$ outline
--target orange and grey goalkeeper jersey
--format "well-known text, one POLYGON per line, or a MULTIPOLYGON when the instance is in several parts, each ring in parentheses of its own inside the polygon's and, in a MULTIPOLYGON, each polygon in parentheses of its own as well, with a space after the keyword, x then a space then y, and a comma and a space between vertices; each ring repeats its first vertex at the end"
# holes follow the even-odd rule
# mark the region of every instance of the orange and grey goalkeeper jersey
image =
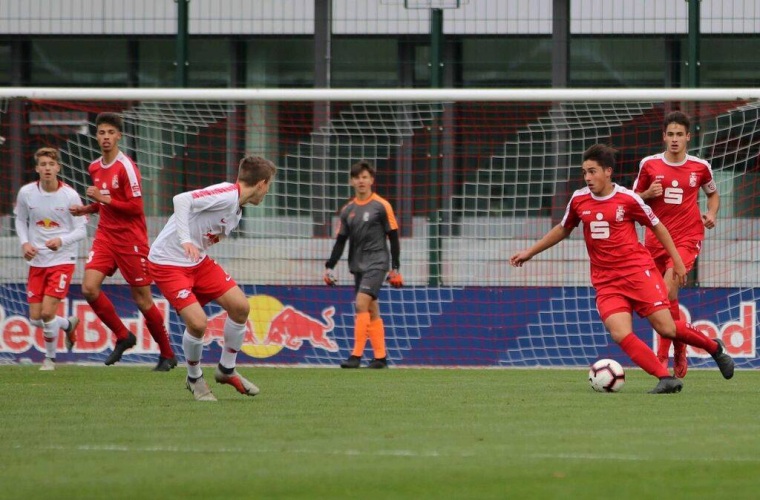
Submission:
POLYGON ((373 270, 388 271, 390 267, 390 253, 387 240, 387 234, 391 231, 399 229, 392 207, 389 202, 375 193, 366 200, 360 201, 355 198, 342 208, 340 215, 340 226, 338 234, 349 237, 349 270, 353 273, 361 273, 373 270))

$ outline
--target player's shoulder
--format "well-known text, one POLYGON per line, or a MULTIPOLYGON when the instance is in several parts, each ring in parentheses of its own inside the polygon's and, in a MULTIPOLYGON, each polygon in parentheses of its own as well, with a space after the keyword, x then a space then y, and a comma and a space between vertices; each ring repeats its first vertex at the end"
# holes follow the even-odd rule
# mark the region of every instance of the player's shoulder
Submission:
POLYGON ((580 200, 591 197, 591 192, 588 187, 584 187, 574 191, 572 195, 570 200, 571 202, 580 200))
POLYGON ((686 158, 687 162, 689 162, 697 165, 702 166, 708 169, 712 169, 710 163, 706 160, 698 157, 694 155, 687 155, 686 158))
POLYGON ((137 166, 133 159, 120 150, 114 162, 115 163, 121 164, 122 167, 129 169, 137 169, 137 166))
POLYGON ((38 190, 38 181, 34 181, 23 185, 19 190, 19 195, 27 195, 37 190, 38 190))
POLYGON ((392 207, 389 201, 384 198, 378 194, 374 192, 373 192, 371 196, 371 201, 372 201, 379 204, 388 211, 392 211, 392 207))
POLYGON ((647 156, 641 159, 639 166, 640 170, 648 166, 655 166, 663 164, 664 160, 664 156, 662 152, 647 156))
POLYGON ((638 193, 631 189, 625 187, 619 184, 615 184, 614 191, 614 196, 619 196, 624 198, 628 198, 637 202, 643 201, 638 193))

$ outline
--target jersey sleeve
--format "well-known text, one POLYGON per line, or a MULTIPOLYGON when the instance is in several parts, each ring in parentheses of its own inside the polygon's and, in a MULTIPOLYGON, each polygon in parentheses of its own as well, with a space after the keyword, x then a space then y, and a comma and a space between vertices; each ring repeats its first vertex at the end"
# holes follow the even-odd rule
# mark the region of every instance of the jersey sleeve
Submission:
POLYGON ((713 176, 711 167, 709 163, 707 163, 703 171, 701 181, 701 186, 703 191, 707 194, 711 194, 717 191, 717 186, 713 176))
POLYGON ((383 221, 384 227, 386 234, 394 230, 398 230, 398 224, 396 219, 395 214, 391 205, 387 200, 382 199, 381 204, 384 210, 384 214, 383 221))
POLYGON ((649 205, 647 205, 639 195, 635 193, 631 193, 630 200, 628 204, 628 212, 633 220, 644 226, 651 228, 659 224, 659 220, 649 205))
POLYGON ((632 186, 632 190, 636 192, 641 192, 645 191, 650 187, 651 183, 651 178, 649 172, 643 159, 639 167, 639 171, 637 176, 632 186))
POLYGON ((573 229, 580 224, 580 219, 578 216, 577 211, 573 208, 574 202, 574 198, 568 202, 561 224, 564 227, 568 229, 573 229))
POLYGON ((348 220, 348 215, 349 209, 348 211, 349 203, 342 208, 340 213, 339 220, 339 227, 336 235, 342 236, 349 237, 348 220))
POLYGON ((22 189, 18 194, 16 204, 14 208, 15 222, 15 229, 21 244, 22 245, 29 241, 28 223, 29 215, 26 191, 22 189))
MULTIPOLYGON (((88 220, 88 216, 74 216, 70 214, 67 214, 70 222, 70 230, 69 234, 62 236, 61 239, 63 245, 67 245, 75 243, 85 239, 86 237, 86 224, 88 220)), ((72 188, 67 188, 66 192, 68 197, 69 206, 77 205, 81 205, 82 201, 77 192, 72 188)))
POLYGON ((124 162, 121 170, 118 175, 121 188, 126 200, 142 197, 141 190, 141 178, 136 166, 130 162, 124 162))

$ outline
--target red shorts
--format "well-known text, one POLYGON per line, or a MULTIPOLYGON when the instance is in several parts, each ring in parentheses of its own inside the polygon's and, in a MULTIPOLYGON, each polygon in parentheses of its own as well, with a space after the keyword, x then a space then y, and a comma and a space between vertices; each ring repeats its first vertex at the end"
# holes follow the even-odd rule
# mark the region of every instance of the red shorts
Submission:
POLYGON ((237 285, 234 279, 215 261, 206 256, 198 265, 191 267, 174 266, 157 264, 149 262, 150 272, 158 288, 178 313, 189 305, 197 302, 202 306, 213 300, 217 299, 229 290, 237 285))
MULTIPOLYGON (((687 272, 692 270, 701 250, 701 241, 688 241, 676 245, 676 249, 681 257, 687 272)), ((659 248, 656 252, 651 252, 657 269, 663 276, 668 269, 672 269, 674 265, 671 257, 663 248, 659 248)))
POLYGON ((147 264, 147 257, 149 249, 147 244, 139 243, 129 246, 114 246, 99 240, 95 239, 90 250, 85 266, 85 270, 91 269, 99 271, 108 276, 112 276, 118 268, 128 284, 135 287, 150 286, 152 281, 147 264))
POLYGON ((47 267, 30 267, 28 276, 27 293, 28 303, 41 303, 44 296, 49 296, 61 299, 65 298, 68 292, 75 269, 75 264, 62 264, 57 266, 47 267))
POLYGON ((630 313, 635 310, 640 317, 646 317, 661 309, 667 309, 669 305, 667 288, 661 275, 653 267, 652 269, 616 279, 605 283, 596 288, 596 299, 598 311, 603 321, 612 314, 620 312, 626 312, 630 313))

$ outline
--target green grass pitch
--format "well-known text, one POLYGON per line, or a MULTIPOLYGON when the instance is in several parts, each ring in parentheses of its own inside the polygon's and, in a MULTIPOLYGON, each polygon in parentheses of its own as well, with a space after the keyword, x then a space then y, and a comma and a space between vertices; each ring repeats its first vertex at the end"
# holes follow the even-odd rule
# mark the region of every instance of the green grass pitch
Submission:
POLYGON ((738 371, 733 379, 725 382, 716 370, 693 370, 686 376, 684 392, 676 395, 647 395, 656 381, 639 370, 628 369, 626 386, 617 394, 593 393, 586 380, 586 370, 541 370, 411 369, 365 370, 241 367, 239 371, 260 386, 262 394, 250 399, 214 382, 212 366, 203 369, 219 402, 196 403, 184 386, 185 370, 181 367, 170 373, 153 373, 149 367, 107 367, 60 365, 55 372, 39 372, 36 366, 0 366, 0 498, 130 498, 228 498, 411 498, 415 499, 468 498, 667 498, 757 498, 760 485, 760 371, 738 371))

